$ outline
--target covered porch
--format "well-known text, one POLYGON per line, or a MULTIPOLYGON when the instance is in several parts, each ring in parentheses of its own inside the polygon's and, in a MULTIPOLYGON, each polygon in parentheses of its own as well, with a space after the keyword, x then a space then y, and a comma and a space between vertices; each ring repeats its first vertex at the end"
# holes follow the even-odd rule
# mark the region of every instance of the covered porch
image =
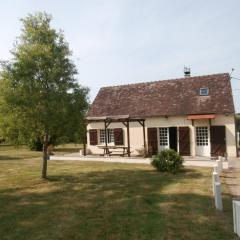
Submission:
MULTIPOLYGON (((114 153, 118 152, 120 154, 116 154, 124 157, 126 155, 131 158, 131 153, 130 132, 130 123, 132 122, 139 123, 142 128, 143 136, 142 142, 143 142, 144 153, 144 157, 148 156, 147 155, 146 139, 145 128, 145 119, 141 118, 135 118, 131 117, 128 115, 117 115, 115 116, 93 117, 87 117, 86 122, 88 126, 89 123, 93 123, 100 122, 104 124, 104 133, 105 135, 104 140, 105 138, 104 146, 97 146, 103 150, 103 156, 110 156, 114 153), (118 146, 114 145, 115 146, 108 144, 108 130, 111 123, 122 123, 122 125, 126 128, 127 136, 127 144, 122 140, 120 140, 118 146), (116 151, 116 150, 120 150, 121 151, 116 151)), ((90 141, 91 142, 95 144, 96 140, 96 134, 97 136, 96 130, 91 129, 87 131, 89 131, 90 141)), ((84 155, 86 155, 86 150, 84 150, 84 155)), ((123 134, 121 133, 116 133, 119 134, 123 134)))

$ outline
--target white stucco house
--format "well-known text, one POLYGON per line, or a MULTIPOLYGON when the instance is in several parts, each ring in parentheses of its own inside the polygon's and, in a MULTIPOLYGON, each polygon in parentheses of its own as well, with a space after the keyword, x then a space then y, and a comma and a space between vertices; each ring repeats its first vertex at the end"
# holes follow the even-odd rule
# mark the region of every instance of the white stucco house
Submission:
POLYGON ((154 154, 166 148, 171 148, 185 156, 208 156, 227 155, 232 157, 236 157, 235 113, 229 73, 198 76, 193 77, 187 76, 183 78, 176 79, 106 87, 101 88, 90 108, 87 115, 87 149, 92 154, 111 154, 119 152, 129 156, 138 155, 144 152, 149 155, 154 154))

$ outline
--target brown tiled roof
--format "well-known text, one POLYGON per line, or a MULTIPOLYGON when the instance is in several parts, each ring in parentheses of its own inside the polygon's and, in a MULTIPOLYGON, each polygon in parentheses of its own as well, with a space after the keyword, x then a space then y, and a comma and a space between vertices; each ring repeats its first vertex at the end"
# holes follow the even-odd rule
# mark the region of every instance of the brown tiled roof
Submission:
POLYGON ((88 113, 88 117, 114 116, 117 115, 130 115, 130 117, 142 117, 165 116, 196 114, 219 113, 234 113, 234 107, 229 74, 225 73, 219 74, 191 77, 176 79, 151 82, 133 84, 101 88, 92 105, 88 113), (199 90, 203 87, 209 87, 209 96, 199 96, 199 90))

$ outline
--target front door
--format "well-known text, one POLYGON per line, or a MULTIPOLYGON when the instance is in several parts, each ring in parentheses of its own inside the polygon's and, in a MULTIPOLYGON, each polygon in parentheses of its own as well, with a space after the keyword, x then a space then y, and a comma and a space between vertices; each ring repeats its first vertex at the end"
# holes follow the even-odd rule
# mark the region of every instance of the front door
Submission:
POLYGON ((214 156, 225 156, 226 150, 226 139, 225 130, 225 126, 212 126, 210 127, 211 145, 211 155, 214 156))
POLYGON ((179 154, 185 156, 189 156, 190 154, 190 134, 189 127, 179 127, 179 154))
POLYGON ((162 128, 159 128, 159 149, 160 151, 166 149, 170 148, 169 147, 169 128, 164 127, 160 127, 162 128))
POLYGON ((157 128, 150 128, 146 129, 148 130, 148 153, 149 155, 153 155, 157 154, 158 150, 158 145, 157 132, 157 128))
POLYGON ((170 149, 172 149, 176 151, 176 152, 178 151, 177 142, 177 127, 170 127, 169 130, 169 143, 170 149))
POLYGON ((199 156, 210 156, 210 150, 209 127, 205 126, 200 126, 196 127, 196 155, 199 156))

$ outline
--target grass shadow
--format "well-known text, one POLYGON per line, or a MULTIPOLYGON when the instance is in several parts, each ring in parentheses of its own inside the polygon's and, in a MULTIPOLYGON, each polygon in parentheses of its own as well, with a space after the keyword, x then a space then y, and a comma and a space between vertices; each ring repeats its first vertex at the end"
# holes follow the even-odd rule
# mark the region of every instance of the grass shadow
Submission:
POLYGON ((49 171, 52 175, 48 177, 47 181, 35 180, 30 184, 32 176, 25 180, 25 184, 0 190, 0 205, 3 206, 0 215, 0 224, 1 239, 16 239, 20 240, 27 239, 88 239, 92 240, 103 239, 115 240, 126 239, 134 240, 153 239, 205 239, 234 239, 232 232, 232 223, 228 213, 231 206, 229 195, 224 195, 224 213, 218 212, 214 209, 213 199, 207 190, 203 191, 207 176, 211 182, 207 170, 185 168, 177 174, 160 173, 148 166, 142 166, 121 164, 91 163, 57 163, 51 162, 49 171))

